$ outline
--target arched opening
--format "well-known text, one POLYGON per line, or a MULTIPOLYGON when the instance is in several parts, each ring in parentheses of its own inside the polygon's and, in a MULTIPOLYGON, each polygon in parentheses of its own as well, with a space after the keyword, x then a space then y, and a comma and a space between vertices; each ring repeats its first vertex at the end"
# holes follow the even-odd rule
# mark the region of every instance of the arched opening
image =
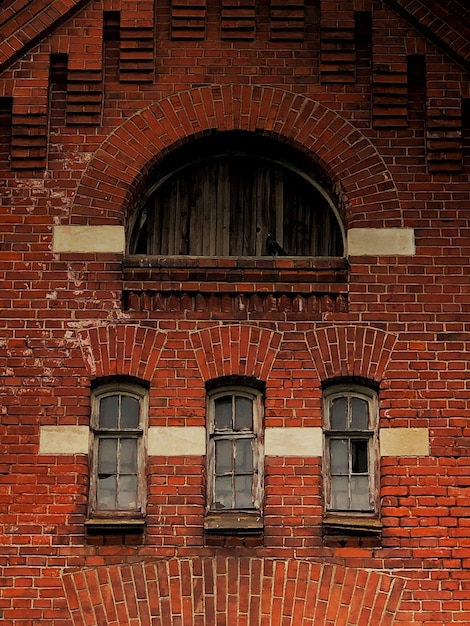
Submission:
POLYGON ((267 236, 271 235, 289 256, 344 256, 344 233, 337 209, 312 162, 293 148, 277 141, 248 132, 233 131, 216 134, 187 144, 175 150, 164 159, 155 171, 150 184, 136 208, 131 219, 128 246, 128 254, 211 256, 265 256, 272 253, 266 246, 267 236))

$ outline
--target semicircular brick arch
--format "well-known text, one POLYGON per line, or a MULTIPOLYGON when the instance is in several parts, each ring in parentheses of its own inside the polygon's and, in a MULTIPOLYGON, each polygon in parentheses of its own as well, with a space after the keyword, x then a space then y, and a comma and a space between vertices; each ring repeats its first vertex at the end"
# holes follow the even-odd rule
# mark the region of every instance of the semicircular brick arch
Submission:
POLYGON ((321 380, 325 380, 340 377, 359 377, 380 382, 382 379, 396 341, 396 335, 376 328, 344 325, 346 326, 332 326, 307 332, 306 337, 307 343, 321 380))
POLYGON ((153 329, 132 325, 123 324, 119 325, 107 325, 85 329, 78 332, 80 346, 85 365, 91 378, 96 378, 115 375, 132 376, 149 381, 153 378, 154 373, 166 335, 153 329))
POLYGON ((81 570, 63 575, 63 582, 73 624, 77 626, 105 624, 109 626, 121 626, 125 624, 151 624, 155 626, 205 626, 243 624, 247 626, 273 625, 294 626, 312 626, 319 623, 323 626, 378 624, 390 626, 394 624, 405 583, 403 579, 379 572, 291 559, 287 560, 262 559, 257 557, 207 557, 205 558, 157 560, 81 570))
POLYGON ((341 192, 342 201, 347 209, 348 226, 364 226, 367 213, 367 227, 403 226, 403 222, 397 190, 390 172, 372 142, 350 123, 335 112, 310 98, 267 86, 229 86, 205 86, 177 93, 136 113, 111 133, 98 149, 85 170, 75 196, 71 212, 71 224, 125 223, 127 211, 135 202, 154 166, 168 151, 182 143, 215 131, 244 130, 279 138, 312 155, 341 192))
POLYGON ((282 334, 255 326, 245 325, 226 325, 211 327, 191 334, 191 340, 202 378, 206 381, 224 376, 236 375, 253 377, 262 380, 267 380, 282 339, 282 334))

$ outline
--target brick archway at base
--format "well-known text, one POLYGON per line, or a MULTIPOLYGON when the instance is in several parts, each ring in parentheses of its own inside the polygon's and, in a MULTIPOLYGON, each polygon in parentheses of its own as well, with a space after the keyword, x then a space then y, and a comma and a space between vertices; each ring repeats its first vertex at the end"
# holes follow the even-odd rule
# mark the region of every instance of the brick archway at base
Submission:
POLYGON ((406 581, 380 572, 347 568, 337 565, 295 560, 280 560, 244 557, 203 558, 159 560, 87 569, 65 574, 63 581, 74 626, 119 626, 123 624, 145 626, 323 626, 376 624, 382 626, 393 626, 406 581))
POLYGON ((242 130, 276 138, 295 146, 313 157, 333 183, 347 211, 347 226, 390 227, 403 226, 403 217, 396 187, 391 174, 373 143, 356 127, 336 112, 311 98, 268 86, 228 85, 224 86, 205 86, 174 94, 134 114, 113 131, 95 152, 82 177, 71 210, 71 224, 124 224, 130 211, 147 185, 153 167, 169 151, 187 141, 217 131, 242 130))

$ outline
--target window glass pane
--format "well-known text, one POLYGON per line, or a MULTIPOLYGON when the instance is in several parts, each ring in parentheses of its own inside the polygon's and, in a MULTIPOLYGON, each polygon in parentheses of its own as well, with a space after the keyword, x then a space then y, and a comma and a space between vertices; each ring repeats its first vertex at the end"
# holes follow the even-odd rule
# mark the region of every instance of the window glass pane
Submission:
POLYGON ((232 481, 231 476, 224 476, 222 477, 216 477, 215 484, 215 488, 214 507, 217 509, 229 509, 233 508, 232 501, 232 481))
POLYGON ((368 473, 368 440, 356 440, 352 439, 351 442, 352 470, 353 473, 368 473))
POLYGON ((128 396, 121 396, 121 419, 120 428, 138 428, 139 424, 139 401, 135 398, 128 396))
POLYGON ((369 477, 367 476, 352 476, 351 481, 351 508, 355 510, 371 510, 370 500, 369 477))
POLYGON ((137 475, 125 475, 119 477, 119 485, 118 508, 121 510, 137 509, 137 475))
POLYGON ((250 438, 248 439, 240 439, 235 442, 235 473, 245 473, 253 471, 253 454, 252 439, 250 438))
POLYGON ((126 474, 130 473, 137 474, 137 439, 126 438, 120 440, 120 473, 126 474))
POLYGON ((107 476, 98 478, 97 493, 97 508, 101 510, 111 510, 116 508, 116 476, 107 476))
POLYGON ((251 399, 239 396, 235 400, 235 430, 252 430, 253 426, 252 407, 253 403, 251 399))
POLYGON ((98 474, 101 475, 117 474, 117 439, 109 438, 99 438, 98 457, 98 474))
POLYGON ((252 483, 253 478, 250 474, 249 476, 235 476, 235 508, 253 508, 252 483))
POLYGON ((215 452, 216 474, 221 474, 233 471, 232 470, 232 440, 223 439, 221 440, 215 440, 215 452))
POLYGON ((348 477, 338 476, 333 476, 331 480, 331 508, 338 510, 349 510, 349 481, 348 477))
POLYGON ((348 440, 344 439, 330 439, 330 469, 332 475, 347 475, 349 466, 348 459, 348 440))
POLYGON ((110 396, 106 396, 100 400, 99 428, 118 429, 119 396, 117 395, 110 396))
POLYGON ((330 429, 335 430, 347 430, 347 397, 340 397, 335 399, 334 399, 331 405, 330 424, 330 429))
POLYGON ((225 396, 215 400, 215 411, 214 426, 215 430, 232 430, 232 396, 225 396))
POLYGON ((368 413, 368 409, 369 403, 363 399, 354 397, 351 400, 351 429, 356 430, 367 430, 369 427, 368 413))

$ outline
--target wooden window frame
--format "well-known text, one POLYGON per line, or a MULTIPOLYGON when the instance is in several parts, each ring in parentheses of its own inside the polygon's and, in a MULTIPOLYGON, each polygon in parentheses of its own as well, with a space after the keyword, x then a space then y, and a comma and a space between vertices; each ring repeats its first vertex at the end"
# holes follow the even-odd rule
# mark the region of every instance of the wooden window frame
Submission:
POLYGON ((208 420, 207 435, 207 500, 204 526, 207 531, 226 533, 256 533, 263 529, 262 509, 263 505, 264 457, 263 432, 264 410, 263 393, 251 387, 231 386, 217 387, 209 392, 207 398, 207 416, 208 420), (215 442, 221 438, 235 439, 247 437, 249 433, 253 433, 253 507, 220 509, 214 506, 215 498, 215 481, 216 477, 215 462, 215 442), (253 430, 241 433, 234 430, 217 433, 215 429, 215 403, 217 399, 225 396, 250 398, 253 403, 253 430))
POLYGON ((88 519, 87 524, 91 527, 98 525, 109 527, 118 525, 133 527, 143 524, 146 504, 146 491, 145 470, 148 403, 148 393, 146 389, 136 384, 120 382, 105 384, 98 387, 92 392, 91 413, 90 446, 90 485, 88 519), (97 504, 98 490, 98 448, 100 439, 118 437, 134 438, 138 441, 137 464, 137 506, 132 509, 99 509, 97 504), (134 397, 139 403, 139 423, 137 428, 108 429, 100 427, 100 401, 104 398, 113 395, 134 397))
MULTIPOLYGON (((375 391, 367 387, 356 385, 335 385, 324 390, 323 403, 324 427, 323 431, 324 443, 323 448, 324 501, 325 519, 335 525, 348 525, 352 528, 363 530, 375 526, 374 520, 378 520, 379 512, 379 464, 378 427, 378 397, 375 391), (329 443, 332 439, 361 440, 367 440, 368 444, 367 454, 368 458, 369 496, 370 508, 366 509, 342 508, 332 508, 332 476, 330 466, 330 448, 329 443), (367 402, 369 410, 369 428, 360 430, 346 429, 332 429, 330 421, 331 407, 334 400, 344 396, 349 402, 351 398, 358 398, 367 402), (369 518, 370 523, 366 522, 369 518)), ((353 473, 350 469, 348 475, 349 480, 353 473)))

